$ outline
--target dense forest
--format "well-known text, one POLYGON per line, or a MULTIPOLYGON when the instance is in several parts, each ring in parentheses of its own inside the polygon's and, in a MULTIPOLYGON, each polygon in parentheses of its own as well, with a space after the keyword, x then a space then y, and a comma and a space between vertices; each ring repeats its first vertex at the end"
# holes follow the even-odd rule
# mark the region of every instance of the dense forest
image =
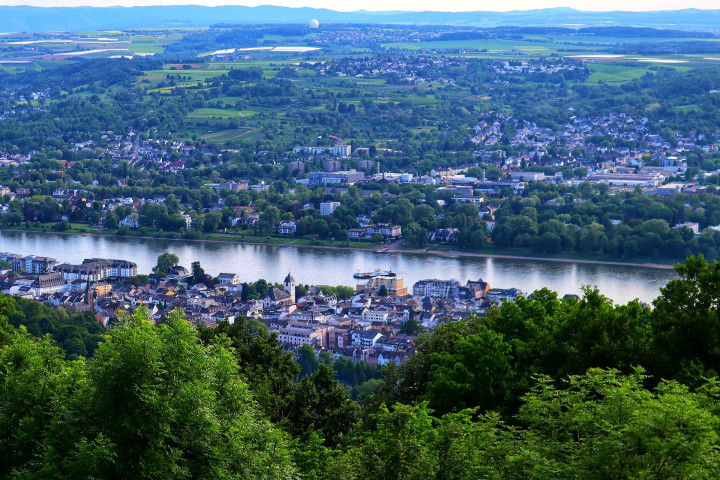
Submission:
POLYGON ((716 478, 720 473, 720 385, 718 381, 720 341, 718 318, 720 263, 692 257, 676 268, 681 278, 670 281, 650 308, 636 301, 617 306, 590 287, 581 298, 559 299, 553 291, 542 290, 489 311, 486 316, 440 325, 434 333, 419 337, 417 355, 399 367, 385 368, 377 392, 355 402, 336 377, 336 371, 322 361, 306 370, 278 345, 276 337, 244 321, 211 329, 196 329, 178 315, 155 327, 141 310, 110 329, 87 356, 67 355, 60 325, 75 323, 76 335, 94 331, 79 318, 59 316, 8 297, 0 297, 0 478, 170 478, 454 479, 716 478))

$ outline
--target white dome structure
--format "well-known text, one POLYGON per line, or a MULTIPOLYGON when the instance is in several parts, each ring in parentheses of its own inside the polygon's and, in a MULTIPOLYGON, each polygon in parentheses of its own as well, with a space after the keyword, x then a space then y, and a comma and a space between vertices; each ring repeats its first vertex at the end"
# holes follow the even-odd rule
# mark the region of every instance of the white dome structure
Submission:
POLYGON ((313 19, 308 22, 308 28, 315 29, 319 28, 319 22, 317 19, 313 19))

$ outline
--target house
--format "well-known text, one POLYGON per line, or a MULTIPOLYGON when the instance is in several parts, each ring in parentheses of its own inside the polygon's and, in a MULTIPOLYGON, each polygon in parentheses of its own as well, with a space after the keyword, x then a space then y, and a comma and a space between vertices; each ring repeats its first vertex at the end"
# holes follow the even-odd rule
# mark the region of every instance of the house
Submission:
POLYGON ((459 228, 444 228, 433 231, 429 233, 428 238, 431 242, 448 243, 457 243, 459 236, 459 228))
POLYGON ((29 255, 24 257, 16 254, 8 253, 0 254, 0 259, 12 265, 13 271, 24 271, 28 273, 37 274, 52 272, 57 262, 54 258, 29 255))
MULTIPOLYGON (((363 348, 373 348, 377 342, 379 340, 384 337, 381 333, 375 330, 365 330, 367 331, 358 332, 357 336, 358 344, 363 348)), ((353 335, 353 340, 355 340, 355 335, 353 335)))
POLYGON ((124 226, 135 229, 140 227, 139 215, 136 213, 131 213, 119 222, 119 225, 124 226))
POLYGON ((277 228, 278 234, 283 235, 292 235, 296 233, 297 229, 297 225, 295 221, 281 221, 277 228))
POLYGON ((350 229, 348 232, 350 238, 361 238, 370 239, 374 234, 379 233, 386 239, 393 239, 399 237, 402 232, 402 227, 398 225, 384 224, 379 224, 377 225, 371 224, 359 229, 350 229))
POLYGON ((60 292, 65 290, 66 287, 66 283, 61 274, 55 273, 44 273, 37 276, 37 278, 32 282, 31 287, 35 290, 37 295, 60 292))
POLYGON ((95 258, 91 259, 85 259, 82 264, 77 265, 67 264, 58 265, 54 270, 61 274, 65 280, 83 279, 95 282, 111 278, 128 278, 137 276, 137 265, 132 262, 124 260, 100 259, 95 258))
POLYGON ((377 364, 381 366, 386 365, 392 363, 398 366, 402 363, 408 360, 411 356, 406 353, 380 352, 377 359, 377 364))
POLYGON ((516 297, 526 295, 522 291, 516 288, 509 289, 489 289, 486 296, 489 300, 496 303, 501 304, 508 301, 513 301, 516 297))
POLYGON ((233 285, 237 285, 241 282, 239 282, 239 277, 237 274, 231 273, 220 273, 218 276, 218 280, 219 279, 221 284, 233 285))
POLYGON ((694 235, 699 235, 700 231, 699 230, 699 223, 695 222, 684 222, 684 223, 676 225, 673 229, 677 229, 684 228, 682 227, 688 228, 692 231, 694 235))
POLYGON ((351 145, 337 145, 330 147, 330 154, 334 156, 346 158, 350 156, 351 152, 351 145))
POLYGON ((292 346, 309 345, 321 347, 327 345, 327 334, 331 327, 308 324, 303 322, 289 322, 287 326, 279 328, 278 340, 286 345, 292 346))
POLYGON ((224 310, 218 310, 210 315, 210 320, 216 324, 221 322, 226 321, 231 324, 235 324, 234 323, 236 316, 224 310))
POLYGON ((263 308, 267 309, 274 306, 279 305, 287 305, 292 304, 292 300, 291 296, 288 292, 281 290, 277 288, 272 288, 262 300, 263 308))
POLYGON ((387 310, 371 310, 366 309, 362 313, 361 319, 363 322, 372 324, 372 322, 377 322, 386 323, 391 311, 387 310))
POLYGON ((466 288, 473 294, 474 297, 479 298, 485 298, 490 288, 489 284, 481 279, 477 281, 468 280, 466 288))
POLYGON ((185 268, 181 266, 174 266, 166 269, 166 278, 169 280, 176 280, 188 278, 192 276, 191 272, 190 272, 185 268))

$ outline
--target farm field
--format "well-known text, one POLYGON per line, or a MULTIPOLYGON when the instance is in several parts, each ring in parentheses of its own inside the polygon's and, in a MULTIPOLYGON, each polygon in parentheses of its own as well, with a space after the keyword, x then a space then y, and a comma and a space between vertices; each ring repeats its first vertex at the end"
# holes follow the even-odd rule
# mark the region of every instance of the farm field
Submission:
POLYGON ((213 108, 199 108, 192 112, 189 116, 191 118, 238 118, 242 116, 241 112, 236 110, 213 108))
POLYGON ((484 50, 490 53, 503 53, 517 51, 538 54, 549 54, 555 52, 556 48, 549 42, 535 42, 519 40, 509 40, 491 39, 489 40, 479 39, 477 40, 437 41, 387 43, 382 46, 386 48, 393 48, 413 51, 426 49, 431 50, 484 50))
POLYGON ((153 36, 134 36, 132 40, 130 47, 130 51, 136 54, 153 54, 162 53, 164 49, 160 46, 158 42, 158 38, 153 36))
POLYGON ((586 83, 592 83, 605 82, 609 83, 618 82, 624 82, 642 77, 644 75, 652 72, 644 68, 639 68, 625 65, 621 65, 597 63, 592 63, 587 66, 592 72, 586 83))

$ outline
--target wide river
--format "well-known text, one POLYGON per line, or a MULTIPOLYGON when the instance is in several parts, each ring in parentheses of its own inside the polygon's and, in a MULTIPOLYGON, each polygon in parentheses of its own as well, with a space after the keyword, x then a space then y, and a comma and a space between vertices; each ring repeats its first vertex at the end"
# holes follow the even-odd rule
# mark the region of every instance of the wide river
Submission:
POLYGON ((642 267, 496 258, 462 257, 449 257, 411 253, 379 255, 366 251, 343 250, 211 242, 180 241, 115 237, 53 234, 0 231, 0 251, 26 255, 31 254, 53 257, 60 262, 79 263, 87 257, 125 259, 137 262, 139 273, 149 273, 161 253, 168 251, 178 255, 181 264, 189 269, 191 263, 198 259, 206 272, 215 275, 221 272, 237 273, 242 281, 253 281, 260 278, 281 283, 289 270, 299 284, 356 285, 352 274, 357 271, 371 271, 377 268, 390 269, 402 277, 409 288, 418 280, 431 278, 446 279, 456 278, 463 283, 482 278, 494 288, 518 287, 528 293, 545 286, 562 294, 581 293, 581 285, 595 285, 606 296, 618 303, 625 303, 636 298, 649 303, 660 294, 658 289, 677 276, 673 270, 642 267))

